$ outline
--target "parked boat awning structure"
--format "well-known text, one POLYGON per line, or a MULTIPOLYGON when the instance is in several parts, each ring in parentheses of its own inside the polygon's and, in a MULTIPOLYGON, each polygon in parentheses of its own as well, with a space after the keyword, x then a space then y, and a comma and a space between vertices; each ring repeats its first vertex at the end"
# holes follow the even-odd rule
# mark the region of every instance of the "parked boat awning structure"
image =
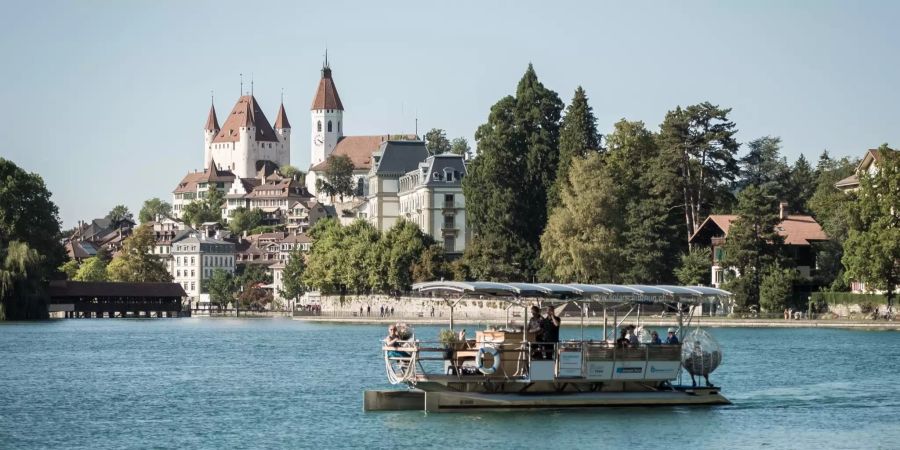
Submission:
POLYGON ((435 281, 413 284, 412 289, 417 292, 442 297, 452 296, 457 298, 481 296, 507 298, 514 301, 520 298, 540 298, 546 301, 563 301, 578 300, 588 303, 634 302, 639 303, 679 302, 684 303, 697 303, 714 298, 726 297, 731 295, 729 291, 703 286, 642 285, 533 283, 504 283, 484 281, 435 281))

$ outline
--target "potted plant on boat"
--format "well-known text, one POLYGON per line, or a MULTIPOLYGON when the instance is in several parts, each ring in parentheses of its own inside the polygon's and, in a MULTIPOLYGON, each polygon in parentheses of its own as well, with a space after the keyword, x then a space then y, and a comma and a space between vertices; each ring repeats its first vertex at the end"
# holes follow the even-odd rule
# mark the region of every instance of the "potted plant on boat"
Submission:
POLYGON ((441 329, 438 335, 438 339, 441 344, 445 348, 444 357, 445 360, 451 360, 453 355, 453 351, 457 349, 460 342, 458 335, 453 330, 447 329, 441 329))

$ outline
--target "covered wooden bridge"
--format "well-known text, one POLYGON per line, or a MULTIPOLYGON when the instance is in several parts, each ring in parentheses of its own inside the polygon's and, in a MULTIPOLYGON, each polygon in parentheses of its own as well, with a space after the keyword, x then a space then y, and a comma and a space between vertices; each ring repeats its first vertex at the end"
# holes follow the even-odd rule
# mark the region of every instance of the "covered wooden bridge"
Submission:
POLYGON ((53 281, 49 287, 50 300, 48 306, 51 317, 77 318, 176 317, 189 314, 189 310, 182 312, 182 301, 187 295, 179 283, 140 283, 53 281))

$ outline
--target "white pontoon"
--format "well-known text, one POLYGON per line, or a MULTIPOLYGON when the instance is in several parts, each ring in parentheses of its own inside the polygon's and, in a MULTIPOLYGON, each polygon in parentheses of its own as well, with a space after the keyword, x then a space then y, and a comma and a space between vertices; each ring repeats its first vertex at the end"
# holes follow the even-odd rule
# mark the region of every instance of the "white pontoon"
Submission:
POLYGON ((517 283, 437 281, 415 284, 413 290, 450 308, 450 336, 455 336, 454 310, 462 301, 499 300, 505 302, 507 310, 520 308, 524 310, 522 323, 477 332, 473 339, 446 339, 442 342, 419 341, 414 334, 397 346, 382 346, 388 379, 392 384, 408 386, 407 390, 366 391, 364 397, 365 410, 400 410, 411 409, 431 411, 540 409, 560 409, 620 406, 722 405, 730 403, 707 378, 721 361, 721 350, 710 335, 697 329, 690 334, 685 331, 692 326, 694 306, 710 300, 722 300, 732 294, 724 290, 697 286, 517 283), (581 339, 538 343, 527 328, 529 307, 537 304, 563 310, 576 308, 580 313, 581 339), (668 314, 676 317, 679 345, 652 344, 643 339, 638 345, 615 344, 619 329, 630 321, 640 332, 642 316, 668 314), (602 336, 585 336, 584 317, 602 311, 604 320, 602 336), (688 386, 681 384, 682 368, 687 369, 693 382, 688 386), (706 377, 706 386, 697 386, 694 375, 706 377))

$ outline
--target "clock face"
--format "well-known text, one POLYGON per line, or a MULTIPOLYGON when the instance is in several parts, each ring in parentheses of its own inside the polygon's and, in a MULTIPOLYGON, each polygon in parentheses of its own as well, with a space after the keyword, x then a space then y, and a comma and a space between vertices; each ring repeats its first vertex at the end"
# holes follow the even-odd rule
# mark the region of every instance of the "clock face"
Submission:
POLYGON ((317 135, 314 140, 317 146, 318 145, 322 145, 324 142, 324 140, 322 136, 321 135, 317 135))

